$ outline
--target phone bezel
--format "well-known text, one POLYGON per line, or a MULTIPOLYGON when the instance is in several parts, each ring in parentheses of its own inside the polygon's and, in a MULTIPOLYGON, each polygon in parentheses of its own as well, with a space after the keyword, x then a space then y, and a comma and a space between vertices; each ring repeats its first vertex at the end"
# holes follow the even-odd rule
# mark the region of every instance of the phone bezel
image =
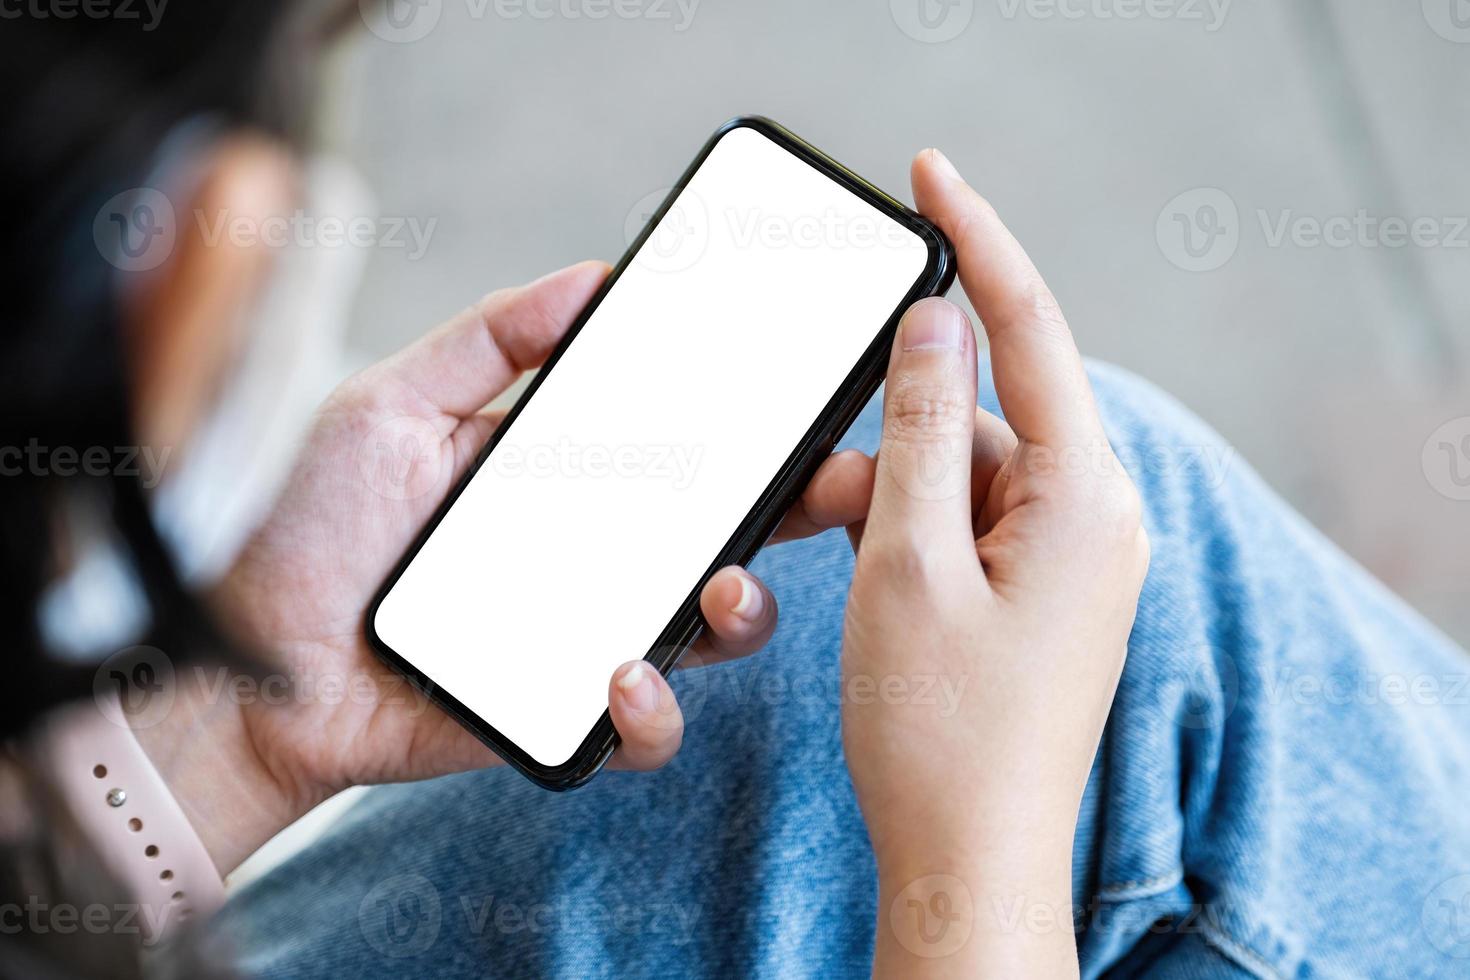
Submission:
POLYGON ((379 638, 374 624, 379 607, 550 372, 613 287, 661 220, 721 139, 737 128, 751 128, 767 137, 921 237, 929 252, 924 272, 891 315, 827 405, 680 606, 644 658, 666 676, 705 626, 698 599, 713 573, 730 564, 746 565, 754 558, 824 460, 880 386, 899 319, 912 302, 947 292, 955 276, 954 250, 942 230, 772 120, 758 116, 741 116, 724 123, 705 143, 599 289, 568 330, 481 452, 389 575, 366 612, 365 628, 369 646, 382 661, 403 675, 420 693, 460 722, 503 759, 540 786, 563 791, 583 784, 602 768, 619 740, 606 710, 568 761, 557 766, 542 765, 379 638))

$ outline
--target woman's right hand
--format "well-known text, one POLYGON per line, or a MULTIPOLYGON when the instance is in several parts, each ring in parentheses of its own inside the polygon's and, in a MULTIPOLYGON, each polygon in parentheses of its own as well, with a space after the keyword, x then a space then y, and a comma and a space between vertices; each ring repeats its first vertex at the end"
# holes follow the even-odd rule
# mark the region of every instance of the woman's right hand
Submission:
POLYGON ((1107 443, 1078 351, 1058 307, 1029 259, 989 206, 936 151, 925 151, 913 164, 917 207, 947 231, 958 248, 961 281, 988 333, 996 389, 1006 422, 976 408, 976 345, 968 320, 958 308, 938 298, 919 302, 904 317, 888 371, 881 452, 871 464, 872 502, 865 524, 851 528, 858 551, 845 628, 843 733, 848 765, 876 854, 881 879, 876 973, 1063 977, 1078 970, 1071 920, 1071 848, 1079 804, 1118 681, 1149 555, 1138 494, 1107 443), (1041 903, 1059 917, 1054 929, 1027 931, 1028 910, 1041 903))

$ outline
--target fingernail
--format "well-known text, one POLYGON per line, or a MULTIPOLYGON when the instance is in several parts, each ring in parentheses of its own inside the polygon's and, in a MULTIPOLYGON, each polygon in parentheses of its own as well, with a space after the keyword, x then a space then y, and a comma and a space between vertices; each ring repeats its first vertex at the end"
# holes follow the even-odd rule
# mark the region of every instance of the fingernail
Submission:
POLYGON ((643 712, 654 710, 658 701, 658 695, 650 669, 640 662, 633 665, 618 678, 617 685, 624 693, 629 705, 636 711, 643 712))
POLYGON ((737 601, 731 608, 731 612, 744 622, 753 624, 759 621, 763 611, 764 599, 760 589, 746 576, 737 574, 740 586, 740 593, 737 601))
POLYGON ((955 306, 939 301, 922 303, 910 309, 903 319, 901 327, 901 338, 904 351, 941 350, 959 350, 963 345, 963 335, 969 328, 962 314, 955 306))
POLYGON ((937 148, 931 148, 929 152, 936 169, 944 176, 952 180, 959 180, 963 179, 953 163, 937 148))

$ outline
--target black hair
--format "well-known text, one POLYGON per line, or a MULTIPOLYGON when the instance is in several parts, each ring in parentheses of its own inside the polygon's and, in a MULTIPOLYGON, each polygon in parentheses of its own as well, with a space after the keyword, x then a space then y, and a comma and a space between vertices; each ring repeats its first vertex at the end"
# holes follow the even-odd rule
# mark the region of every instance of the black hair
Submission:
POLYGON ((128 459, 134 446, 119 302, 119 273, 93 237, 93 220, 109 198, 147 182, 165 137, 185 120, 205 116, 227 129, 249 129, 293 140, 303 128, 315 48, 343 17, 343 4, 313 4, 297 0, 249 0, 245 2, 179 2, 160 6, 155 16, 143 4, 35 5, 0 23, 0 140, 0 213, 8 217, 11 233, 0 268, 0 584, 0 622, 7 624, 6 681, 0 685, 0 739, 22 731, 50 706, 90 693, 94 664, 57 660, 45 646, 37 617, 40 599, 68 550, 62 508, 93 510, 134 570, 150 608, 148 644, 183 658, 200 649, 223 655, 231 648, 198 601, 186 591, 150 520, 140 474, 128 459), (66 468, 34 465, 35 454, 59 450, 107 455, 109 465, 66 468))
MULTIPOLYGON (((96 662, 114 651, 94 650, 95 658, 60 659, 48 646, 38 617, 45 591, 67 568, 70 529, 80 524, 101 529, 133 571, 148 606, 148 642, 175 658, 203 655, 239 660, 237 649, 182 581, 151 520, 141 472, 127 458, 138 440, 133 431, 120 288, 125 278, 94 238, 93 221, 110 198, 147 182, 166 139, 185 121, 205 116, 224 130, 248 130, 293 140, 302 132, 317 49, 357 6, 345 0, 184 0, 147 7, 140 3, 43 3, 0 10, 0 209, 9 229, 0 264, 0 620, 7 628, 0 693, 0 748, 60 703, 91 696, 96 662), (35 465, 35 451, 89 455, 90 466, 35 465)), ((69 897, 90 903, 123 896, 71 821, 20 757, 0 750, 0 803, 8 832, 0 840, 0 897, 41 896, 53 905, 69 897)), ((0 936, 0 976, 138 976, 142 970, 131 938, 114 935, 65 935, 44 931, 0 936)), ((218 972, 190 958, 199 950, 187 942, 149 972, 201 977, 218 972)))

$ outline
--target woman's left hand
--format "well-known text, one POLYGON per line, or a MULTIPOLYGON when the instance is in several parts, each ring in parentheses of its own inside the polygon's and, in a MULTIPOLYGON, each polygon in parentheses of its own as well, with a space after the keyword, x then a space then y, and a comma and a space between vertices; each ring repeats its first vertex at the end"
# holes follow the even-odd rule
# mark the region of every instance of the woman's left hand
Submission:
MULTIPOLYGON (((135 731, 203 838, 221 871, 226 872, 282 827, 334 792, 351 785, 411 780, 499 764, 498 756, 374 657, 364 635, 364 614, 374 594, 504 417, 484 409, 525 371, 539 366, 604 281, 609 267, 591 261, 562 270, 523 287, 497 291, 400 353, 350 378, 321 407, 284 495, 214 596, 226 622, 274 662, 265 664, 276 696, 239 696, 237 688, 193 671, 182 675, 172 708, 161 722, 135 731)), ((648 771, 669 761, 681 745, 684 719, 665 679, 640 661, 629 661, 609 679, 609 707, 622 741, 611 765, 648 771)), ((776 624, 776 602, 767 589, 741 568, 725 568, 705 588, 700 605, 710 628, 698 644, 696 661, 706 663, 753 653, 767 642, 776 624)), ((843 472, 856 461, 840 455, 829 460, 777 536, 797 537, 856 520, 867 503, 843 472)), ((251 682, 245 691, 265 693, 264 682, 251 682)))

